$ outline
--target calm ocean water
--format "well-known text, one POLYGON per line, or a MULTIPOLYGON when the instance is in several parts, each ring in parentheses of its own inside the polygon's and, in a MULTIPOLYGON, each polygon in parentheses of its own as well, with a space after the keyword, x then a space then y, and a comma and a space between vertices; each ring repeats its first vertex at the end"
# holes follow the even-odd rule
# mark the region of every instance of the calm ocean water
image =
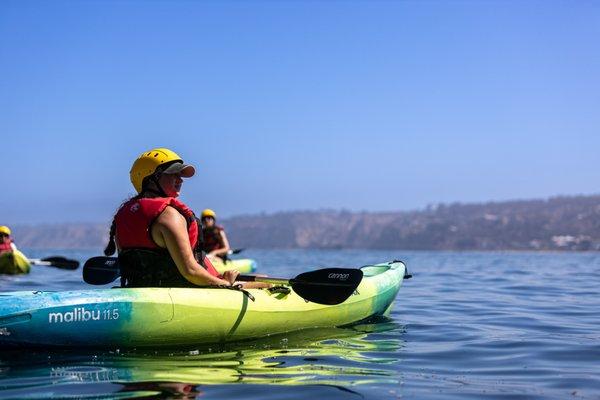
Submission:
MULTIPOLYGON (((396 259, 404 260, 413 276, 401 289, 390 318, 345 329, 311 330, 257 341, 208 347, 190 347, 167 351, 133 350, 46 352, 42 351, 0 352, 0 398, 69 398, 104 399, 111 398, 296 399, 312 397, 316 399, 454 399, 477 398, 528 399, 600 399, 600 253, 454 253, 450 252, 247 250, 241 255, 258 260, 259 271, 278 276, 291 276, 306 270, 326 266, 357 266, 396 259)), ((81 271, 66 271, 38 266, 26 277, 0 277, 0 290, 60 290, 89 288, 81 279, 81 271)), ((30 251, 24 250, 31 258, 62 254, 82 261, 100 253, 64 251, 30 251)))

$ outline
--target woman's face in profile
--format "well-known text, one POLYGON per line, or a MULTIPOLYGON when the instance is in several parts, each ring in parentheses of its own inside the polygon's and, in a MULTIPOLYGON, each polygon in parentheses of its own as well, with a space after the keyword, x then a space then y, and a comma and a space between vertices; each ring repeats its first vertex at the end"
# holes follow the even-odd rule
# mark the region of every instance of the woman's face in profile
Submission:
POLYGON ((161 187, 165 193, 168 197, 178 197, 180 193, 182 186, 183 180, 180 174, 162 174, 159 179, 159 183, 161 187))

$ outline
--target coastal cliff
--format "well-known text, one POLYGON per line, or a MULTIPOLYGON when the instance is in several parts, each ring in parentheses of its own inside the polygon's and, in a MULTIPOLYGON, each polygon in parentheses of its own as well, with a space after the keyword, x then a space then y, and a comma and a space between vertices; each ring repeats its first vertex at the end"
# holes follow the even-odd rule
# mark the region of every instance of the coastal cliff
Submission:
MULTIPOLYGON (((592 196, 558 197, 542 200, 526 200, 472 204, 443 204, 428 206, 425 210, 392 212, 355 212, 330 210, 310 211, 293 211, 270 214, 242 215, 218 221, 225 226, 232 247, 265 248, 311 248, 330 249, 353 248, 378 249, 435 250, 600 250, 600 195, 592 196)), ((103 248, 107 241, 108 224, 81 223, 31 226, 15 226, 13 230, 16 242, 20 247, 37 248, 103 248)))

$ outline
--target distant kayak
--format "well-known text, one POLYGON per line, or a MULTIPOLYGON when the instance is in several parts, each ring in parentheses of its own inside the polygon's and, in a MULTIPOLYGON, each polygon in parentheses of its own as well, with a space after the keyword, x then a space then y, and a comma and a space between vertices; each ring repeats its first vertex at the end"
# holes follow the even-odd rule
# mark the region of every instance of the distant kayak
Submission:
POLYGON ((38 259, 34 259, 28 258, 18 250, 13 250, 11 252, 0 254, 0 274, 11 274, 9 275, 25 274, 29 273, 32 265, 37 265, 57 268, 67 270, 76 270, 79 266, 79 261, 59 256, 55 256, 38 259))
POLYGON ((12 251, 0 254, 0 274, 8 274, 12 275, 21 274, 25 274, 29 273, 31 264, 26 256, 18 250, 14 250, 12 251))
MULTIPOLYGON (((281 284, 269 289, 249 289, 244 291, 221 287, 201 288, 118 288, 52 292, 28 291, 0 293, 0 347, 96 347, 100 348, 177 346, 229 342, 256 338, 309 328, 344 326, 376 316, 387 315, 406 275, 406 266, 400 261, 365 266, 358 270, 362 279, 354 291, 341 304, 327 305, 309 301, 294 292, 294 285, 281 284)), ((324 287, 317 284, 309 290, 320 291, 324 287)), ((329 277, 343 281, 344 276, 329 277)), ((337 291, 335 284, 327 290, 337 291)))
POLYGON ((219 273, 222 273, 227 270, 238 270, 242 274, 255 272, 257 268, 257 264, 255 260, 251 259, 230 259, 225 262, 219 257, 209 257, 212 264, 219 273))

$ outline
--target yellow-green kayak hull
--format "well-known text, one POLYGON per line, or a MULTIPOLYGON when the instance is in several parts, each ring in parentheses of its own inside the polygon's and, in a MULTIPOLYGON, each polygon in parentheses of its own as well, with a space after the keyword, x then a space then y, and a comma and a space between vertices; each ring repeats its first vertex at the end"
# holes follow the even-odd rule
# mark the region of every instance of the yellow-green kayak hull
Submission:
POLYGON ((8 274, 12 275, 21 274, 26 274, 30 272, 30 263, 26 256, 18 250, 12 250, 14 251, 7 252, 0 254, 0 274, 8 274))
POLYGON ((0 347, 31 346, 96 347, 108 348, 131 347, 166 347, 228 342, 252 339, 304 329, 343 326, 387 313, 397 294, 405 276, 405 264, 396 261, 362 267, 363 279, 354 293, 340 305, 324 305, 306 301, 291 290, 276 291, 264 289, 250 289, 246 292, 224 288, 129 288, 99 289, 57 292, 16 292, 0 293, 0 347))

